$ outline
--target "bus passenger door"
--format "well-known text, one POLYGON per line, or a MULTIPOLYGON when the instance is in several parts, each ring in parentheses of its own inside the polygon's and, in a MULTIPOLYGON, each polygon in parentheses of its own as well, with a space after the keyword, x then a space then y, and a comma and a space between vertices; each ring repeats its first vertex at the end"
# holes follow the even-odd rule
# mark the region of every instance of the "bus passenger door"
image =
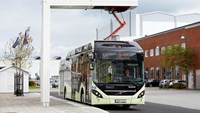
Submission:
POLYGON ((91 90, 92 80, 92 75, 91 77, 92 73, 91 73, 93 69, 94 68, 90 66, 94 66, 89 62, 87 64, 87 74, 86 87, 86 102, 91 103, 91 92, 90 94, 91 90))

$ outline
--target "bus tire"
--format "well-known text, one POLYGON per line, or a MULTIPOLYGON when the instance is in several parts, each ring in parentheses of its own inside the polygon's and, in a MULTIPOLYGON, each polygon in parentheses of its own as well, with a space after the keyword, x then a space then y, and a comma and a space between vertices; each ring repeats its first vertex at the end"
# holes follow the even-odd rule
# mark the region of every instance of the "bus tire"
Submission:
POLYGON ((84 103, 84 93, 85 92, 81 91, 80 100, 81 103, 84 103))
POLYGON ((66 86, 64 89, 64 95, 63 96, 65 100, 66 98, 66 86))

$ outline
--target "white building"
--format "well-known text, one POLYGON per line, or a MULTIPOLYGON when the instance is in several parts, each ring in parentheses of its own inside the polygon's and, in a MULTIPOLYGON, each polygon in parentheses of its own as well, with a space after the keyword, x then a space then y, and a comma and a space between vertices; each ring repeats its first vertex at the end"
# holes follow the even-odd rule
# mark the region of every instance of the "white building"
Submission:
MULTIPOLYGON (((25 69, 30 75, 31 78, 36 78, 36 76, 41 76, 39 75, 40 69, 40 57, 36 56, 38 57, 36 57, 29 60, 32 60, 32 64, 30 68, 25 69)), ((49 78, 51 78, 51 76, 58 76, 59 74, 59 66, 60 60, 55 58, 53 58, 52 60, 51 58, 50 65, 50 73, 49 78)), ((4 63, 0 58, 0 67, 10 66, 11 64, 8 62, 4 63)))
POLYGON ((16 69, 17 69, 23 72, 23 91, 25 92, 29 92, 29 75, 28 71, 26 71, 22 69, 20 69, 15 66, 10 66, 8 67, 1 67, 0 70, 0 93, 4 93, 13 92, 14 94, 14 75, 16 71, 16 69))
MULTIPOLYGON (((140 14, 136 14, 136 11, 135 13, 134 10, 127 13, 124 13, 126 24, 116 35, 118 35, 121 37, 125 37, 130 36, 136 38, 142 37, 146 35, 149 35, 164 31, 178 27, 193 23, 198 22, 200 19, 200 14, 198 13, 187 14, 177 15, 171 14, 164 12, 156 11, 158 12, 151 12, 140 14)), ((113 20, 111 22, 97 28, 97 39, 99 39, 100 40, 105 38, 116 29, 119 25, 117 21, 113 20)), ((119 18, 121 18, 122 19, 119 14, 117 14, 119 18)))
MULTIPOLYGON (((16 68, 18 67, 13 66, 8 62, 4 63, 2 59, 0 59, 0 93, 5 92, 14 92, 14 73, 16 72, 16 68)), ((24 74, 24 92, 29 92, 29 75, 32 78, 36 78, 36 76, 41 76, 39 75, 40 69, 40 58, 37 57, 30 60, 32 60, 32 66, 30 68, 23 70, 24 69, 20 69, 24 74)), ((53 76, 59 76, 59 66, 60 60, 56 58, 53 58, 50 62, 50 73, 49 78, 51 78, 53 76)))

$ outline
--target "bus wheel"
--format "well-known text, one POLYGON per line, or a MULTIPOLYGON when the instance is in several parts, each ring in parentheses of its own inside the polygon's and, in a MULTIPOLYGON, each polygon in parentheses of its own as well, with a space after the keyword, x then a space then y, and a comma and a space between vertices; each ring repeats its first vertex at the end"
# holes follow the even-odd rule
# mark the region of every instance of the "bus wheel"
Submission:
POLYGON ((130 107, 130 105, 123 105, 124 110, 125 109, 129 109, 130 107))
POLYGON ((64 96, 63 96, 65 100, 66 98, 66 88, 64 88, 64 96))
POLYGON ((80 102, 83 103, 84 103, 84 93, 82 91, 80 97, 80 102))

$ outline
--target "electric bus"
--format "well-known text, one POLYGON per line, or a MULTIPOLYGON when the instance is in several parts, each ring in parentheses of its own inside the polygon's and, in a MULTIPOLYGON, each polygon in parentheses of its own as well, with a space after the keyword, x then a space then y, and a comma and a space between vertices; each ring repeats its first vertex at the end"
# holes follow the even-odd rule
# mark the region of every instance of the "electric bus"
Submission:
POLYGON ((127 108, 131 105, 144 104, 145 102, 145 95, 144 72, 144 68, 143 51, 141 47, 137 43, 133 41, 96 41, 87 44, 70 51, 65 58, 61 60, 60 64, 59 73, 60 79, 59 90, 59 94, 63 95, 64 99, 69 99, 93 105, 122 105, 127 108))

